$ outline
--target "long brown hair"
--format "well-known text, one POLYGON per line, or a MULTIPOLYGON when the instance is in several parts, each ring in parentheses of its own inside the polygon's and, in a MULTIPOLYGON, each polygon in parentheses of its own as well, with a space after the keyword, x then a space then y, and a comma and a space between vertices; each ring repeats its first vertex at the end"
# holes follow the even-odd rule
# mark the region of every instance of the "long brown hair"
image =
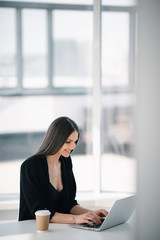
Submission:
POLYGON ((38 151, 35 155, 51 155, 55 154, 59 151, 66 141, 72 132, 77 131, 78 133, 78 140, 80 134, 79 129, 76 123, 71 119, 67 117, 59 117, 52 122, 47 131, 43 141, 38 151))

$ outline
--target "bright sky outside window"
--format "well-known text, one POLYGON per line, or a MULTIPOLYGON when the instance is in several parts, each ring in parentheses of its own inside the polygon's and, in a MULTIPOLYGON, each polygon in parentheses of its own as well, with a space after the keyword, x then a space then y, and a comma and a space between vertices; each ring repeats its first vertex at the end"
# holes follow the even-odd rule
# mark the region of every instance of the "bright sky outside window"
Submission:
POLYGON ((129 13, 103 12, 102 15, 102 83, 103 87, 116 87, 127 86, 129 83, 129 27, 129 13))
POLYGON ((93 17, 92 12, 74 11, 57 11, 59 10, 53 12, 53 37, 54 41, 53 50, 53 54, 54 58, 53 63, 53 83, 55 87, 88 87, 92 86, 92 43, 93 33, 92 35, 93 17))
POLYGON ((33 10, 26 9, 22 11, 22 37, 23 61, 24 59, 23 68, 23 87, 26 88, 40 88, 47 87, 47 74, 48 72, 47 65, 47 19, 46 10, 33 10))
POLYGON ((16 87, 17 83, 16 62, 16 13, 15 9, 5 8, 0 8, 0 34, 1 32, 0 41, 0 88, 12 88, 16 87))

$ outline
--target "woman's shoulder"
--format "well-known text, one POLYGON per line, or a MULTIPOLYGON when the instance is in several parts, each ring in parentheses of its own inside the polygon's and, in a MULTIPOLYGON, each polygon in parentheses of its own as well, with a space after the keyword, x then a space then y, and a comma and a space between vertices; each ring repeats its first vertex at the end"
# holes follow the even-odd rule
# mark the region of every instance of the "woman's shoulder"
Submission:
POLYGON ((42 162, 45 157, 45 156, 38 155, 34 155, 32 156, 31 156, 25 160, 24 161, 21 166, 23 168, 24 167, 31 166, 35 167, 33 166, 37 167, 37 164, 38 166, 41 162, 42 164, 42 162))

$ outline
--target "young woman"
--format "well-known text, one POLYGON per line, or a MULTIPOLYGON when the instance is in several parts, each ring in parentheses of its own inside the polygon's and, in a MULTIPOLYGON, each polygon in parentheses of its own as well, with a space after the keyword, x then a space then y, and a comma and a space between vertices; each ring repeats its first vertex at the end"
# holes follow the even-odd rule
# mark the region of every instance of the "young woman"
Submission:
POLYGON ((61 223, 73 223, 78 224, 85 223, 94 224, 92 223, 101 224, 101 217, 109 214, 103 209, 94 211, 81 207, 77 202, 75 198, 76 194, 76 184, 72 169, 72 163, 70 155, 75 148, 78 142, 80 133, 77 125, 74 121, 67 117, 60 117, 53 121, 49 127, 42 144, 40 147, 38 152, 23 162, 21 166, 20 181, 20 198, 19 217, 19 221, 31 219, 35 219, 35 213, 37 210, 48 209, 51 213, 50 222, 61 223))

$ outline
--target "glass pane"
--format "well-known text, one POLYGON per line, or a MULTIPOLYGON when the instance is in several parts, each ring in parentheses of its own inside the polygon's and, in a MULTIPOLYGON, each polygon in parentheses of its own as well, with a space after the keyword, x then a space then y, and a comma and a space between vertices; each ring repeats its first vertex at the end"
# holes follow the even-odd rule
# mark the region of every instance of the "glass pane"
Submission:
POLYGON ((0 194, 15 193, 19 193, 19 176, 20 166, 23 161, 37 151, 43 139, 45 133, 51 122, 56 118, 60 116, 68 116, 77 122, 81 132, 80 139, 76 148, 72 155, 73 167, 77 185, 78 192, 85 191, 92 191, 92 183, 93 175, 92 162, 91 141, 87 141, 91 139, 91 96, 66 96, 60 95, 62 96, 34 96, 5 98, 1 97, 0 100, 0 110, 1 114, 0 121, 0 188, 0 194), (12 116, 12 123, 11 125, 10 116, 12 116), (37 113, 37 109, 42 109, 37 113), (33 116, 29 119, 27 116, 33 116))
POLYGON ((23 45, 22 43, 23 49, 23 87, 28 88, 40 88, 47 87, 47 71, 48 73, 47 66, 47 27, 46 22, 47 18, 45 10, 28 10, 28 9, 22 11, 22 33, 23 45))
POLYGON ((103 128, 102 137, 102 151, 101 174, 101 190, 104 191, 126 192, 131 193, 136 192, 136 162, 134 158, 133 127, 133 94, 110 94, 108 95, 103 95, 102 124, 102 130, 103 128))
MULTIPOLYGON (((48 0, 46 1, 50 3, 65 4, 72 4, 76 5, 76 4, 80 5, 85 4, 93 4, 93 0, 48 0)), ((38 2, 40 1, 38 0, 37 0, 38 2)), ((45 0, 41 0, 43 1, 45 0)))
MULTIPOLYGON (((41 2, 50 3, 65 4, 75 4, 73 5, 77 4, 79 5, 80 4, 93 4, 93 0, 45 0, 47 1, 41 0, 34 0, 34 2, 39 2, 37 3, 41 2)), ((21 0, 21 2, 33 2, 33 0, 21 0)), ((13 1, 18 1, 19 3, 19 0, 15 0, 13 1)))
POLYGON ((102 4, 105 5, 120 6, 132 6, 136 5, 138 0, 102 0, 102 4))
POLYGON ((4 8, 0 8, 0 59, 0 88, 12 88, 16 87, 17 83, 16 64, 16 14, 15 9, 4 8))
POLYGON ((54 59, 53 72, 54 76, 53 79, 53 83, 55 87, 88 87, 92 85, 92 23, 93 25, 92 16, 92 12, 74 11, 53 11, 53 37, 54 41, 53 52, 54 59))
POLYGON ((129 14, 127 13, 104 12, 103 12, 102 17, 102 81, 103 87, 110 87, 125 86, 129 84, 129 48, 129 14))

